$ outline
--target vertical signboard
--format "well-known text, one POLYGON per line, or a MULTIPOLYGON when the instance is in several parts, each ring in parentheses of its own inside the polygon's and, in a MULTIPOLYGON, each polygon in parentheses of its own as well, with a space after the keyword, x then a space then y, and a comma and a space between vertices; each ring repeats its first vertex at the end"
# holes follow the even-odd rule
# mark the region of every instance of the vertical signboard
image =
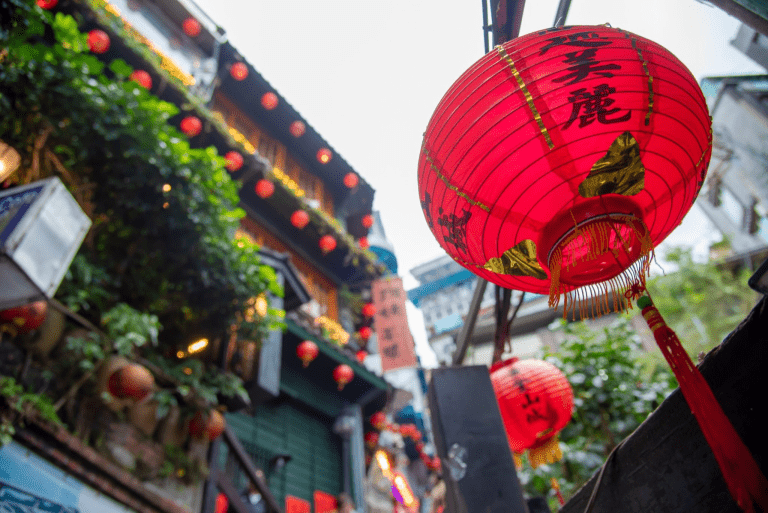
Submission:
POLYGON ((375 281, 372 285, 372 292, 376 313, 374 319, 375 330, 377 337, 383 372, 406 367, 413 367, 417 365, 417 361, 414 350, 414 343, 408 325, 405 303, 406 297, 401 277, 392 277, 375 281))

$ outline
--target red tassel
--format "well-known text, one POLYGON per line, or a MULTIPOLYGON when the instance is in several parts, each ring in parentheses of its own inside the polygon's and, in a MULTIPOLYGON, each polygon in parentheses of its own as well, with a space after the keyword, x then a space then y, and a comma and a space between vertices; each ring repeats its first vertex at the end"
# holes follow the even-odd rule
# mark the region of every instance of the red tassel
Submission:
POLYGON ((741 509, 748 513, 754 513, 754 503, 758 504, 764 511, 768 512, 768 482, 721 407, 708 384, 683 347, 674 331, 666 325, 665 321, 648 296, 641 296, 637 302, 642 309, 642 313, 664 356, 675 374, 681 390, 715 457, 731 495, 741 509))

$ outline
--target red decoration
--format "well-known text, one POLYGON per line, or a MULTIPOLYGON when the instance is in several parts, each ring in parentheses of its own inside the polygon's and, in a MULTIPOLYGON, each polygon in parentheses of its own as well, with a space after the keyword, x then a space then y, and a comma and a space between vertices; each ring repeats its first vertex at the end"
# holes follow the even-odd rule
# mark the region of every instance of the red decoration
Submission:
POLYGON ((303 210, 296 210, 291 216, 291 224, 295 227, 299 229, 303 229, 309 222, 310 218, 307 212, 303 210))
POLYGON ((360 248, 364 249, 368 249, 370 246, 370 244, 367 237, 363 236, 358 240, 358 244, 360 248))
POLYGON ((230 70, 230 74, 235 80, 240 81, 244 80, 248 75, 248 69, 247 65, 241 62, 236 62, 231 66, 230 70))
POLYGON ((369 214, 366 215, 362 217, 361 223, 364 228, 369 229, 373 226, 374 220, 373 216, 369 214))
POLYGON ((227 513, 229 505, 229 501, 227 497, 224 493, 219 492, 216 497, 215 504, 215 513, 227 513))
POLYGON ((368 303, 364 304, 361 311, 363 315, 364 316, 368 318, 372 317, 374 316, 376 312, 376 308, 374 304, 372 303, 368 303))
POLYGON ((325 235, 319 239, 319 246, 324 254, 326 254, 334 250, 337 244, 336 240, 333 236, 329 235, 325 235))
POLYGON ((89 31, 87 38, 87 43, 91 51, 98 54, 103 54, 109 49, 110 43, 110 38, 104 31, 97 29, 89 31))
POLYGON ((363 363, 368 355, 368 353, 364 350, 358 350, 355 355, 358 362, 363 363))
POLYGON ((189 426, 189 431, 191 435, 197 438, 207 437, 209 441, 212 441, 222 434, 226 426, 226 421, 222 414, 217 409, 212 409, 207 414, 202 411, 197 411, 190 421, 189 426))
POLYGON ((570 384, 562 372, 550 363, 540 360, 520 360, 514 358, 495 364, 491 368, 491 380, 497 399, 510 446, 513 452, 518 453, 529 450, 529 458, 534 468, 540 464, 559 460, 562 455, 556 435, 570 420, 573 408, 573 392, 570 384))
POLYGON ((279 101, 277 95, 271 92, 267 92, 262 96, 261 101, 262 106, 266 109, 271 110, 277 107, 279 101))
POLYGON ((108 383, 108 390, 114 396, 121 399, 130 398, 138 400, 142 400, 151 392, 154 385, 154 377, 146 368, 138 364, 130 363, 113 372, 109 378, 108 383))
POLYGON ((4 323, 8 323, 12 324, 18 333, 28 333, 40 327, 46 318, 48 305, 46 301, 42 300, 25 305, 8 309, 0 312, 0 324, 4 323))
POLYGON ((131 74, 129 78, 133 81, 137 82, 141 86, 149 90, 152 86, 152 81, 151 77, 147 71, 141 70, 134 70, 131 74))
POLYGON ((341 364, 334 369, 333 373, 333 377, 334 381, 338 384, 338 390, 342 390, 354 377, 354 373, 353 369, 349 366, 345 364, 341 364))
POLYGON ((255 191, 258 196, 264 199, 269 198, 274 192, 275 188, 274 183, 269 180, 265 179, 261 179, 256 183, 255 187, 255 191))
POLYGON ((243 166, 244 160, 242 156, 239 152, 235 151, 230 151, 226 153, 225 158, 227 160, 226 169, 231 172, 237 171, 243 166))
POLYGON ((199 118, 192 116, 188 116, 183 118, 180 124, 180 127, 183 133, 185 133, 188 137, 192 137, 196 136, 201 132, 202 128, 202 124, 199 118))
POLYGON ((386 416, 383 412, 379 411, 372 414, 369 420, 373 427, 379 430, 384 429, 386 425, 386 416))
POLYGON ((322 164, 327 164, 332 158, 332 152, 327 148, 321 148, 317 153, 316 157, 318 161, 322 164))
POLYGON ((57 5, 58 1, 59 0, 37 0, 37 5, 42 8, 47 10, 51 9, 57 5))
POLYGON ((301 120, 297 120, 292 122, 289 128, 289 131, 293 136, 298 138, 304 134, 306 130, 305 124, 301 120))
POLYGON ((361 339, 365 341, 367 341, 371 336, 373 332, 371 328, 367 326, 363 326, 365 327, 360 328, 359 332, 358 332, 361 339))
POLYGON ((419 193, 424 215, 439 243, 457 262, 491 282, 509 288, 550 295, 553 307, 562 293, 571 308, 580 296, 573 289, 599 283, 580 295, 588 297, 613 289, 617 293, 593 303, 597 314, 607 311, 619 293, 648 274, 650 251, 678 225, 694 201, 703 182, 711 153, 711 124, 705 100, 695 78, 669 51, 648 40, 613 27, 579 27, 548 29, 511 40, 483 57, 457 80, 441 100, 427 127, 419 163, 419 193))
POLYGON ((371 449, 374 449, 378 444, 379 437, 379 433, 374 431, 370 431, 365 433, 364 437, 365 445, 371 449))
POLYGON ((317 345, 313 342, 309 340, 305 340, 297 346, 297 355, 305 368, 317 357, 319 353, 319 349, 317 345))
POLYGON ((350 172, 345 175, 343 180, 344 184, 347 188, 352 189, 357 186, 359 182, 359 178, 357 174, 353 172, 350 172))
POLYGON ((199 22, 191 17, 184 20, 182 24, 182 28, 184 32, 187 36, 194 37, 198 36, 201 31, 201 26, 199 22))

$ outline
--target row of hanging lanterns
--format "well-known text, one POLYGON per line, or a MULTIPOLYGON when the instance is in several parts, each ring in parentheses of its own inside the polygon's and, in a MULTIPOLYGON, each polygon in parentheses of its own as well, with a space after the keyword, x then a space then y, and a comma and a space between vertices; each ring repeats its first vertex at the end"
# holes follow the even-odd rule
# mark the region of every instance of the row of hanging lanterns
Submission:
MULTIPOLYGON (((415 424, 397 424, 388 422, 383 412, 376 412, 370 417, 369 421, 376 430, 381 431, 386 430, 398 434, 404 439, 409 439, 413 442, 415 450, 424 464, 429 470, 436 471, 440 470, 441 466, 440 459, 436 456, 432 457, 424 452, 425 445, 422 439, 422 433, 415 424)), ((380 434, 376 431, 367 431, 364 436, 365 445, 371 450, 375 451, 378 445, 380 434)))
MULTIPOLYGON (((298 357, 302 362, 303 367, 307 368, 311 362, 315 360, 319 354, 319 349, 316 343, 310 340, 303 340, 297 347, 296 353, 298 357)), ((350 382, 354 379, 354 371, 348 364, 340 364, 334 368, 332 375, 337 384, 339 392, 350 382)))

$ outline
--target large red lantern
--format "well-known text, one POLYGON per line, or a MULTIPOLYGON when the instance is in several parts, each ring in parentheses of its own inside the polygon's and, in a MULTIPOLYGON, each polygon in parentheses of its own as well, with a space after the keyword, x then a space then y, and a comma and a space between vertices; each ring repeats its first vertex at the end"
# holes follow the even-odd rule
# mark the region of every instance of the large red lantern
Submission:
POLYGON ((297 355, 305 368, 317 357, 319 353, 319 349, 317 345, 313 342, 309 340, 305 340, 297 346, 297 355))
POLYGON ((336 240, 333 236, 329 235, 325 235, 320 238, 319 242, 319 246, 324 254, 326 254, 334 250, 337 244, 336 240))
POLYGON ((0 312, 0 324, 5 323, 11 323, 17 333, 28 333, 40 327, 45 320, 47 313, 48 306, 46 301, 40 300, 29 304, 8 309, 0 312))
POLYGON ((181 131, 189 137, 193 137, 197 135, 201 132, 202 128, 202 124, 199 118, 192 116, 188 116, 183 118, 180 124, 181 131))
POLYGON ((244 160, 242 156, 239 152, 235 151, 230 151, 225 154, 225 159, 227 160, 226 169, 231 172, 237 171, 243 166, 244 160))
POLYGON ((277 95, 271 92, 267 92, 262 96, 261 101, 262 106, 266 109, 271 110, 277 107, 279 101, 277 95))
POLYGON ((240 81, 244 80, 248 75, 248 70, 247 65, 241 62, 236 62, 231 66, 230 70, 230 74, 235 80, 240 81))
POLYGON ((102 54, 108 50, 110 45, 110 39, 106 32, 98 29, 94 29, 89 32, 87 38, 87 43, 90 50, 95 53, 102 54))
POLYGON ((130 398, 137 400, 141 400, 148 396, 152 390, 154 385, 154 378, 150 371, 141 365, 133 363, 129 363, 113 372, 110 376, 108 382, 108 390, 114 396, 121 399, 130 398))
POLYGON ((300 137, 304 134, 306 130, 306 126, 303 122, 299 120, 294 120, 289 127, 289 131, 293 137, 300 137))
POLYGON ((519 360, 513 358, 491 366, 491 380, 497 399, 511 450, 518 454, 528 450, 531 464, 534 468, 543 463, 558 461, 561 456, 557 434, 570 420, 573 408, 573 392, 570 384, 562 372, 550 363, 540 360, 519 360))
POLYGON ((299 229, 303 229, 309 222, 310 218, 307 212, 303 210, 295 210, 291 216, 291 224, 295 227, 299 229))
POLYGON ((129 78, 133 81, 137 82, 138 84, 146 89, 151 89, 152 85, 152 81, 151 77, 147 71, 141 70, 134 70, 131 74, 129 78))
POLYGON ((201 31, 201 25, 195 18, 189 17, 183 21, 182 26, 183 31, 186 35, 191 37, 195 37, 199 35, 201 31))
POLYGON ((354 377, 354 373, 353 369, 349 366, 345 364, 341 364, 334 369, 333 374, 333 378, 338 386, 338 390, 342 390, 354 377))
POLYGON ((612 27, 580 27, 549 29, 520 37, 495 48, 464 73, 443 97, 427 126, 419 162, 419 194, 426 220, 441 246, 458 262, 485 279, 504 287, 549 295, 553 307, 564 293, 567 308, 582 299, 600 295, 597 315, 609 309, 633 283, 644 280, 650 264, 650 253, 681 221, 695 199, 704 180, 711 152, 711 124, 705 100, 693 75, 669 51, 646 39, 612 27))
POLYGON ((255 191, 258 196, 264 199, 269 198, 274 193, 275 189, 274 183, 269 180, 265 179, 261 179, 256 183, 255 187, 255 191))

